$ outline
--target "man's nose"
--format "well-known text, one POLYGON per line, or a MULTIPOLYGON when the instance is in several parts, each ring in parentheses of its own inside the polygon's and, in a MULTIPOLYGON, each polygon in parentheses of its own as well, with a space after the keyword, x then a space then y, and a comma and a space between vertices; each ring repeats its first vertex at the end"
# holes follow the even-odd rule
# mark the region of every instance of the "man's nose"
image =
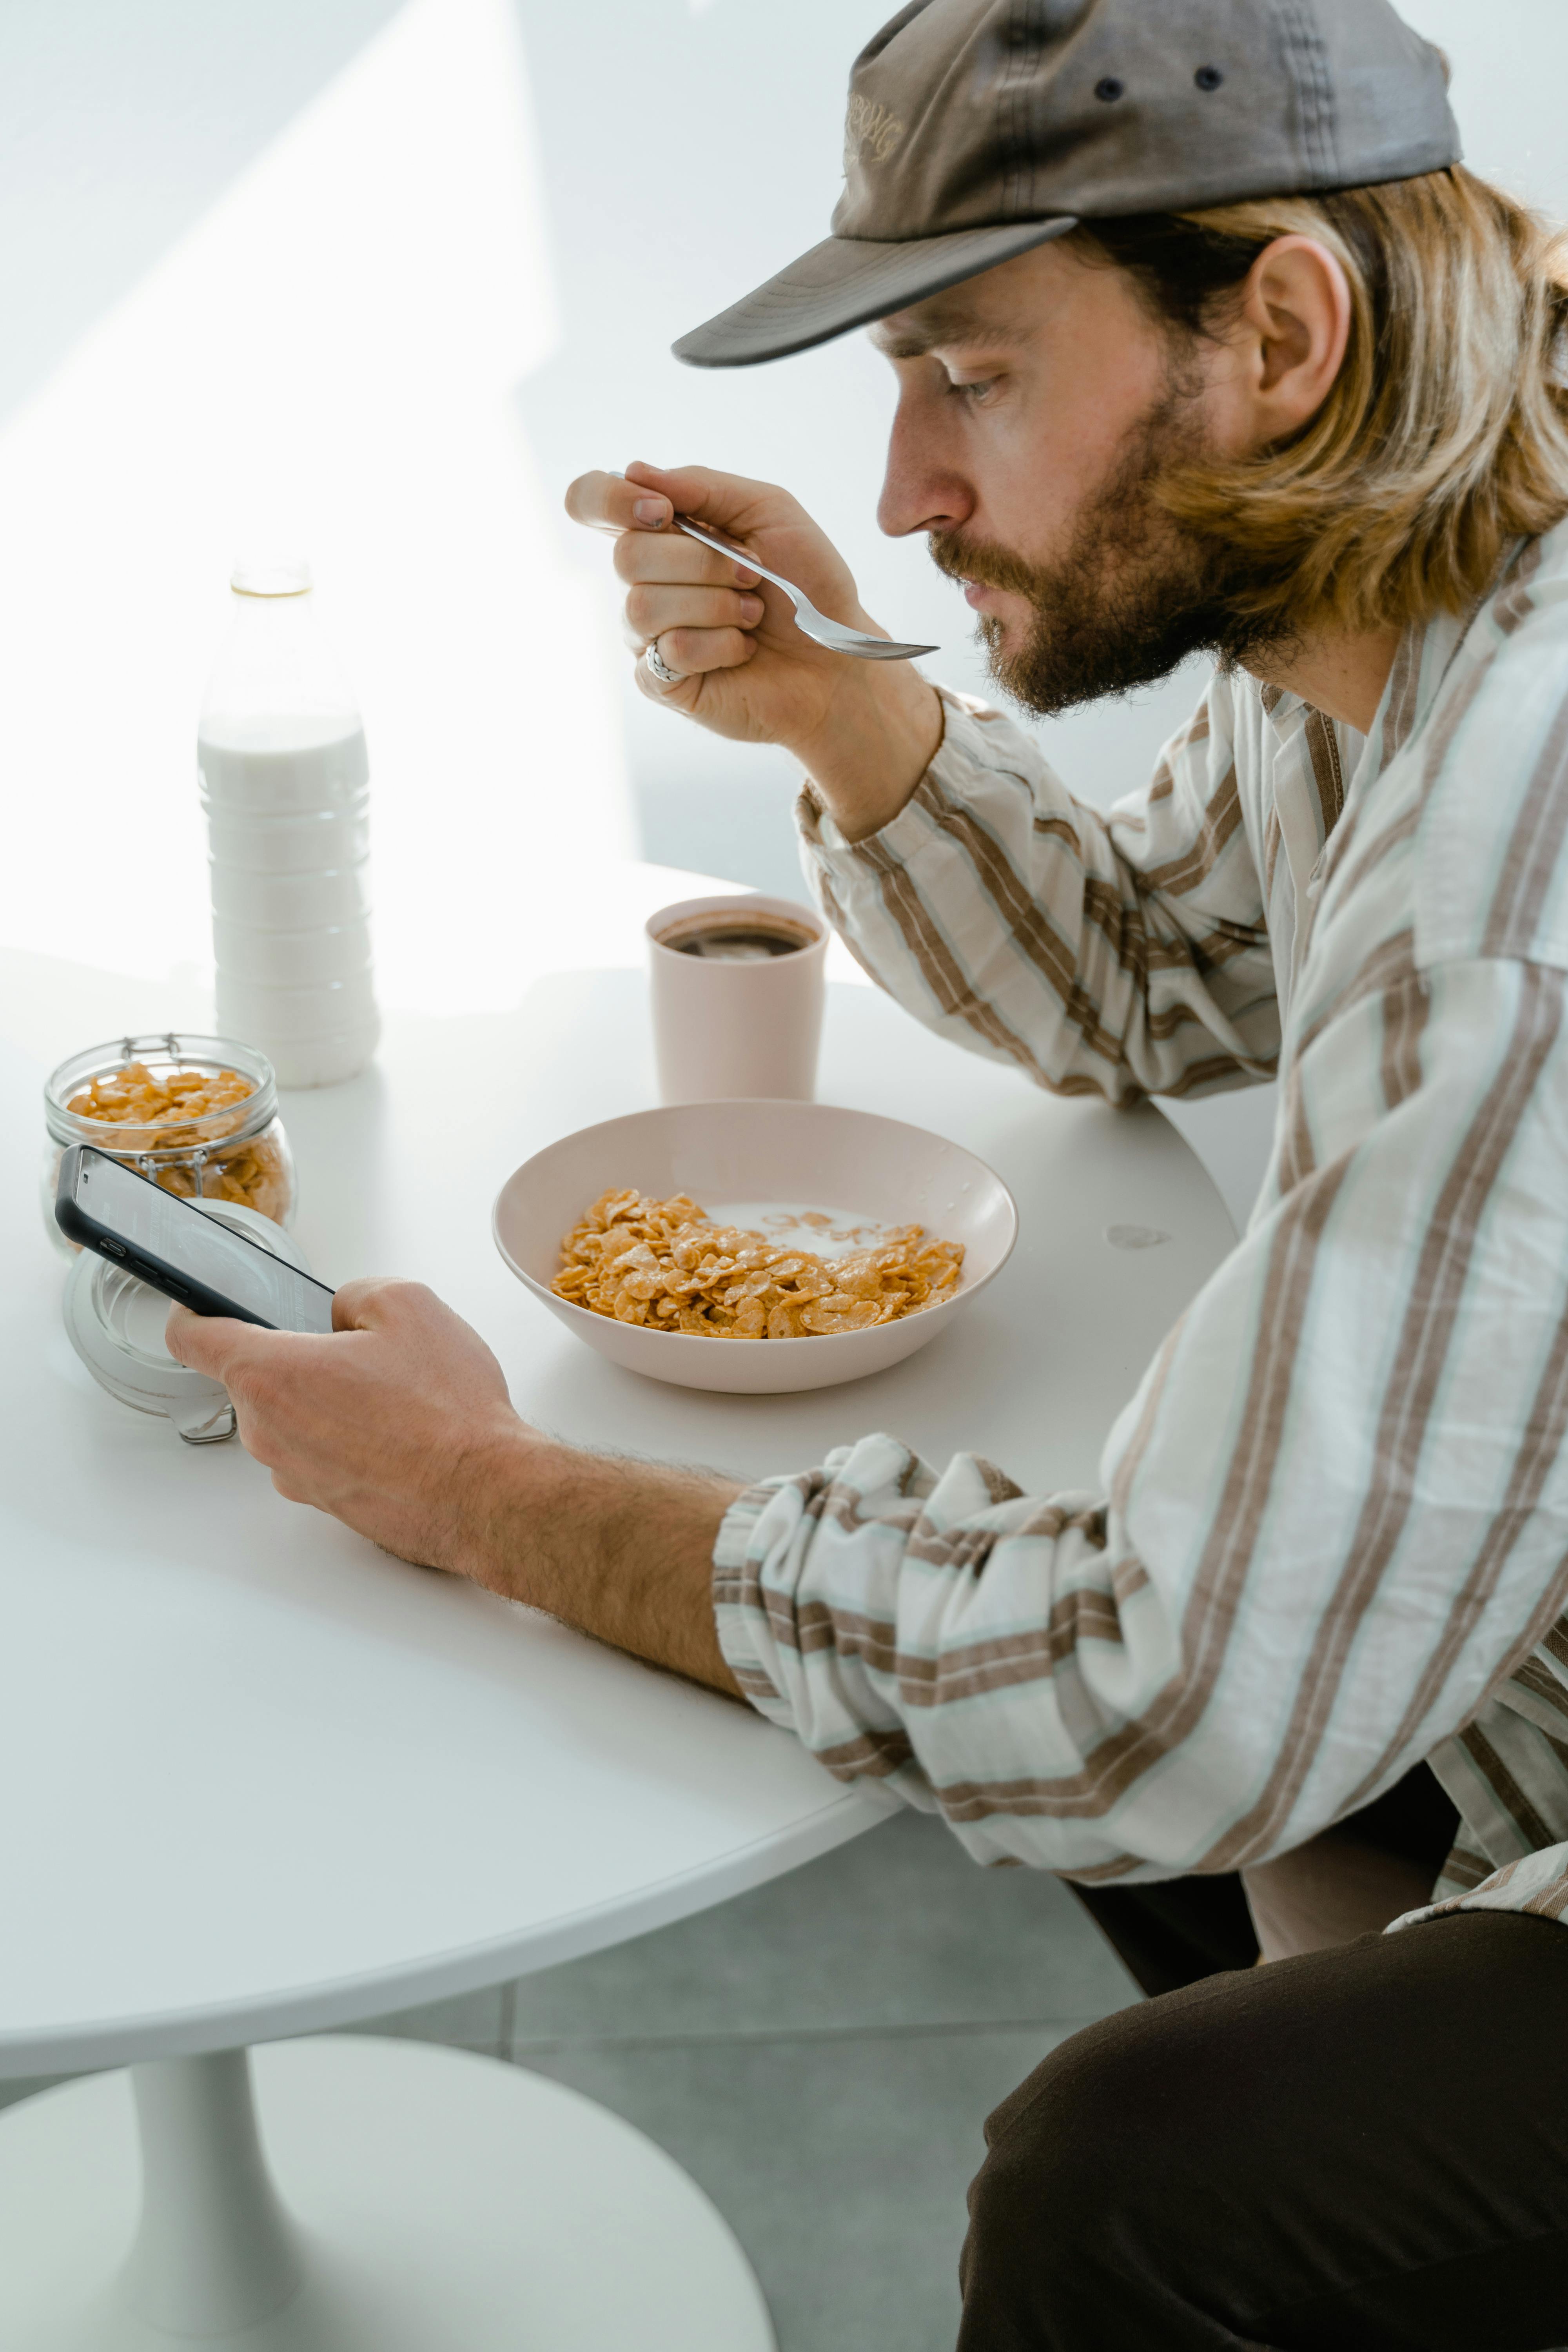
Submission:
POLYGON ((929 398, 906 393, 900 399, 891 428, 884 480, 878 508, 879 527, 888 536, 901 537, 919 531, 946 530, 958 526, 974 510, 975 496, 943 446, 939 424, 929 398))

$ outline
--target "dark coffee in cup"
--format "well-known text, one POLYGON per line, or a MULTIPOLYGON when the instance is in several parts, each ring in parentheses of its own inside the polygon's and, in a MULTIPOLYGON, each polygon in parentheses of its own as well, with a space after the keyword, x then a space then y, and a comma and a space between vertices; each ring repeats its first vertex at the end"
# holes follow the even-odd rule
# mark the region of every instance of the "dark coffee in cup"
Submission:
POLYGON ((677 926, 661 935, 659 944, 684 955, 710 961, 734 962, 759 962, 797 953, 816 944, 817 935, 802 924, 773 917, 742 921, 709 916, 677 926))

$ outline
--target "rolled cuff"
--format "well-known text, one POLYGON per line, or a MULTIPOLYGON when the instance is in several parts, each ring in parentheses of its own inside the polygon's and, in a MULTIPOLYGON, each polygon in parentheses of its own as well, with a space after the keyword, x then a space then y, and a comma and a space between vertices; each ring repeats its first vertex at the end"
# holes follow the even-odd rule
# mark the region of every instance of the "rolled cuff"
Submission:
POLYGON ((1462 1911, 1492 1910, 1540 1916, 1557 1922, 1568 1922, 1568 1845, 1567 1842, 1536 1851, 1504 1865, 1475 1887, 1401 1916, 1384 1932, 1393 1933, 1462 1911))
POLYGON ((783 1728, 797 1729, 791 1704, 773 1681, 756 1638, 757 1618, 744 1601, 747 1563, 752 1553, 757 1523, 784 1481, 760 1482, 738 1496, 723 1516, 714 1549, 711 1588, 716 1626, 722 1654, 743 1696, 764 1717, 783 1728))
POLYGON ((987 747, 984 731, 1007 728, 1009 722, 983 705, 939 686, 944 714, 944 737, 927 770, 898 814, 878 832, 848 844, 831 814, 808 782, 796 803, 796 818, 804 843, 829 872, 868 867, 879 874, 910 861, 933 835, 932 811, 946 803, 967 801, 975 775, 994 769, 994 752, 987 747))

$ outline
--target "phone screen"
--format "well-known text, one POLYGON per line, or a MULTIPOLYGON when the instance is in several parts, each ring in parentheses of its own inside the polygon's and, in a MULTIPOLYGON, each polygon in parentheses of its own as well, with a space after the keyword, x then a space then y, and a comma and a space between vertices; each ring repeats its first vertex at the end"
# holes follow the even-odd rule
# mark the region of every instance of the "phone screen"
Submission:
POLYGON ((321 1334, 331 1330, 331 1291, 182 1200, 94 1150, 82 1151, 76 1190, 77 1203, 95 1223, 141 1254, 160 1260, 277 1328, 321 1334))

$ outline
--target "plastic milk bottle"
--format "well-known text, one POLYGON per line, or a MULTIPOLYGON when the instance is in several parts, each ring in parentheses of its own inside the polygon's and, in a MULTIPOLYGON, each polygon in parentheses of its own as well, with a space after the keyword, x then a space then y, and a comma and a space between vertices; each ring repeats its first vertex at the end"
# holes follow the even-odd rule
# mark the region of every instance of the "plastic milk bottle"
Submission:
POLYGON ((208 826, 218 1033, 256 1045, 270 1059, 282 1087, 317 1087, 350 1077, 370 1061, 380 1032, 372 976, 368 897, 368 760, 357 704, 319 633, 307 565, 240 565, 233 572, 234 624, 207 686, 198 730, 198 770, 208 826))

